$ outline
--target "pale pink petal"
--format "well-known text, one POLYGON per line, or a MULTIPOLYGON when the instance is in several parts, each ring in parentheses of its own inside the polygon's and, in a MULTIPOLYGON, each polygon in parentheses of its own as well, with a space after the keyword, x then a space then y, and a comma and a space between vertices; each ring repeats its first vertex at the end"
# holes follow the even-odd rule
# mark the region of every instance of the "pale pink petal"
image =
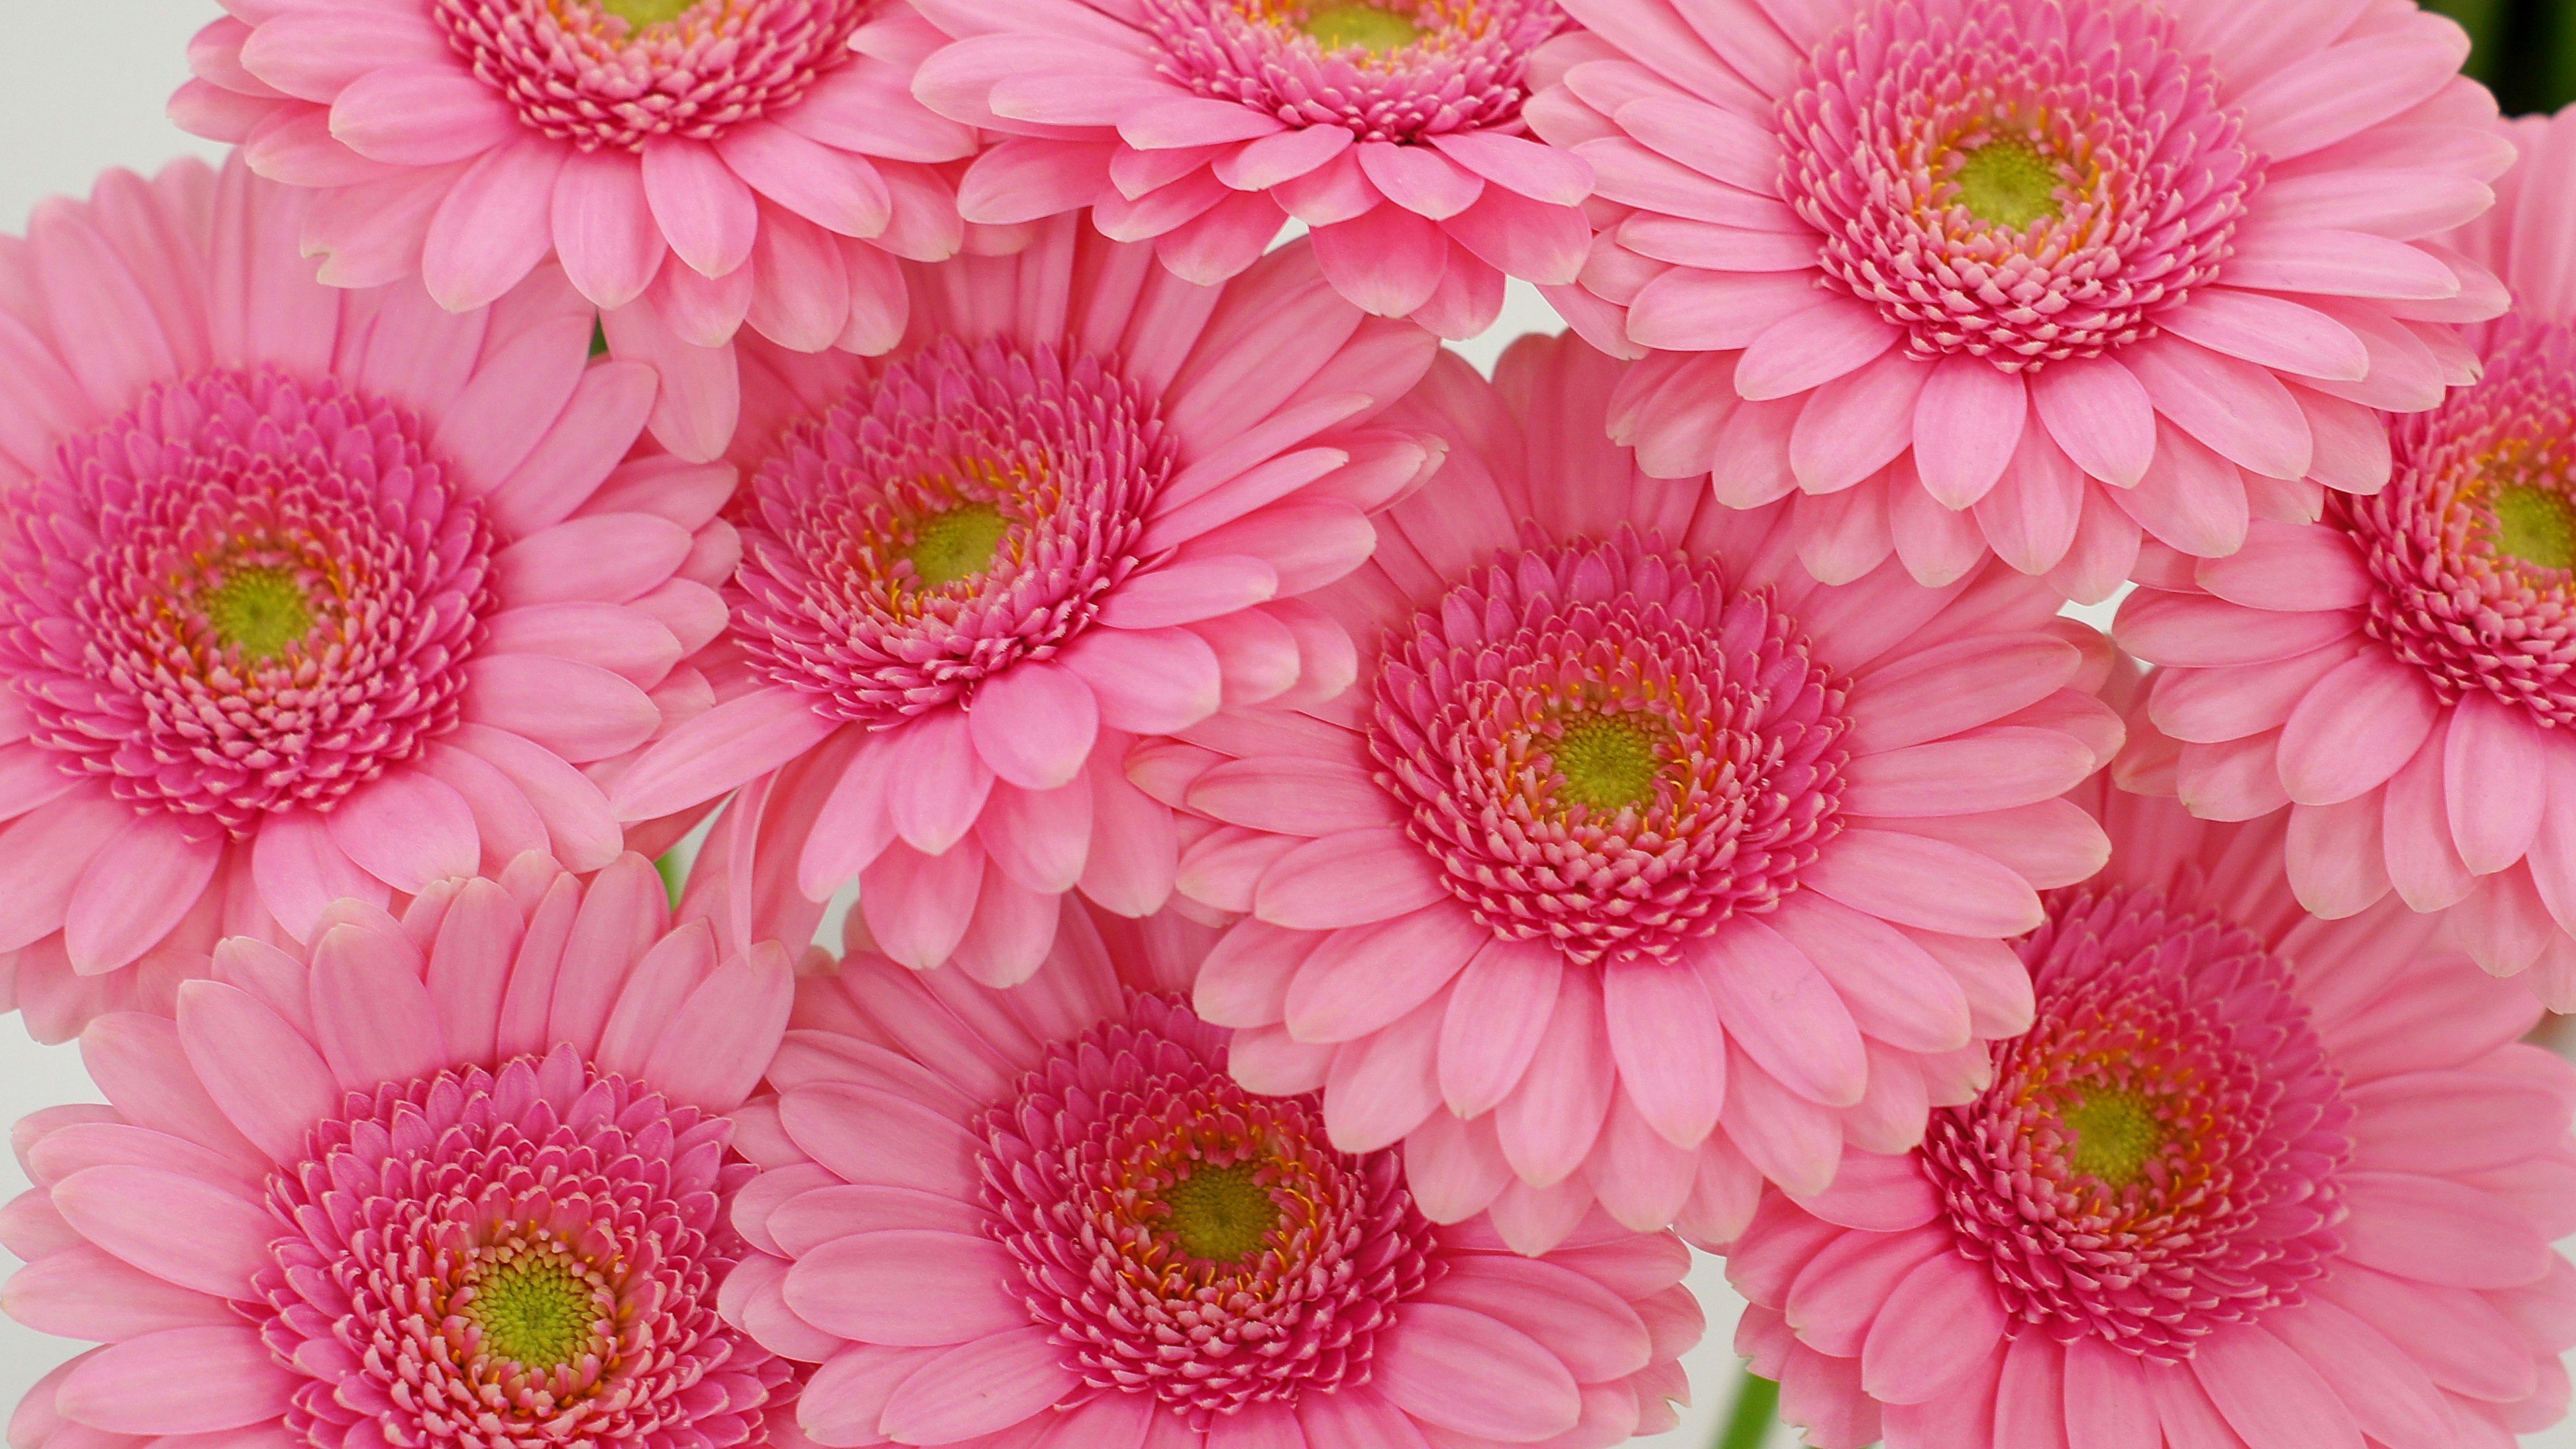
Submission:
POLYGON ((279 1230, 276 1221, 241 1188, 224 1188, 203 1180, 153 1168, 114 1165, 88 1168, 53 1185, 52 1205, 82 1237, 129 1264, 173 1284, 227 1299, 243 1297, 254 1276, 272 1263, 267 1246, 279 1230))
POLYGON ((979 1236, 916 1230, 867 1232, 833 1241, 798 1259, 787 1275, 785 1291, 789 1305, 810 1324, 852 1340, 899 1346, 936 1346, 968 1342, 1026 1326, 1029 1317, 1018 1299, 1021 1271, 1001 1245, 979 1236))
POLYGON ((519 283, 555 247, 551 221, 552 200, 566 151, 549 139, 532 136, 486 154, 457 183, 431 219, 422 257, 422 281, 442 306, 461 312, 489 305, 519 283))
POLYGON ((758 224, 754 192, 725 165, 711 145, 674 136, 660 138, 645 148, 642 169, 643 189, 652 213, 674 252, 691 268, 709 279, 730 275, 749 258, 758 224))
POLYGON ((134 818, 87 862, 66 906, 63 947, 75 971, 92 975, 126 966, 160 943, 195 908, 227 852, 223 838, 210 833, 194 840, 176 816, 163 814, 134 818))
POLYGON ((1317 929, 1382 921, 1447 899, 1441 878, 1421 849, 1399 830, 1384 827, 1335 833, 1298 848, 1265 873, 1257 889, 1255 910, 1260 919, 1279 925, 1317 929))
MULTIPOLYGON (((1438 1050, 1441 1091, 1451 1111, 1461 1117, 1482 1117, 1510 1094, 1537 1053, 1557 1001, 1564 956, 1547 943, 1493 941, 1483 946, 1456 979, 1438 1050)), ((1722 1075, 1722 1062, 1709 1065, 1712 1078, 1722 1075)))
POLYGON ((1283 1000, 1284 1019, 1299 1041, 1348 1042, 1388 1027, 1437 994, 1491 938, 1489 933, 1465 914, 1443 902, 1380 923, 1331 932, 1300 964, 1283 1000))
POLYGON ((226 1117, 250 1140, 280 1165, 303 1160, 313 1126, 333 1114, 341 1095, 334 1077, 308 1039, 246 992, 209 980, 183 984, 178 1001, 181 1041, 187 1046, 189 1063, 226 1117))
POLYGON ((331 129, 336 138, 369 159, 406 166, 431 166, 467 159, 525 134, 494 90, 452 62, 390 67, 373 71, 344 88, 332 102, 331 129))
POLYGON ((644 193, 640 164, 629 152, 601 150, 566 156, 550 202, 552 237, 568 278, 595 305, 612 311, 633 302, 653 280, 669 251, 644 193))
POLYGON ((2001 1339, 2006 1322, 1984 1268, 1955 1256, 1937 1253, 1912 1271, 1889 1295, 1868 1334, 1862 1355, 1864 1383, 1870 1395, 1890 1404, 1924 1403, 1984 1361, 2001 1339))
MULTIPOLYGON (((889 1435, 914 1443, 951 1443, 1002 1430, 1075 1395, 1083 1382, 1061 1364, 1061 1352, 1042 1328, 1020 1327, 960 1346, 923 1365, 891 1395, 881 1424, 889 1435)), ((941 1293, 939 1286, 924 1284, 926 1292, 941 1293)))
POLYGON ((57 1390, 55 1406, 69 1420, 108 1432, 143 1435, 189 1435, 246 1427, 281 1415, 303 1378, 277 1363, 256 1331, 246 1326, 172 1328, 111 1346, 84 1359, 57 1390))
POLYGON ((1563 1362, 1525 1334, 1485 1314, 1446 1304, 1419 1300, 1403 1306, 1376 1357, 1376 1385, 1391 1401, 1419 1420, 1467 1435, 1506 1442, 1532 1442, 1571 1429, 1581 1415, 1578 1388, 1563 1362))
POLYGON ((395 770, 359 790, 323 818, 334 842, 354 863, 407 894, 417 894, 433 881, 474 874, 480 857, 479 832, 472 809, 462 794, 423 770, 395 770))

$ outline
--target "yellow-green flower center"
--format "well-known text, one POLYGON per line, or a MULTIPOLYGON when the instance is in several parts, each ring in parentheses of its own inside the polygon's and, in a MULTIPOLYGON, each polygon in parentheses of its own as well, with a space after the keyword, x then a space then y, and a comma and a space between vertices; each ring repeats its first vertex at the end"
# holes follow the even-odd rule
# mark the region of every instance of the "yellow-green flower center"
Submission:
POLYGON ((1578 713, 1561 720, 1561 737, 1547 745, 1556 770, 1563 783, 1560 794, 1567 801, 1605 812, 1651 803, 1663 766, 1659 747, 1670 731, 1651 715, 1578 713))
POLYGON ((924 517, 913 527, 914 541, 904 553, 924 587, 939 587, 978 575, 990 568, 1010 525, 998 508, 989 504, 969 504, 924 517))
POLYGON ((1969 151, 1951 179, 1958 187, 1957 202, 1978 219, 1993 225, 2019 230, 2042 218, 2056 218, 2061 211, 2054 193, 2061 180, 2056 169, 2035 147, 2018 140, 1996 140, 1969 151))
POLYGON ((200 596, 199 602, 216 636, 252 660, 272 660, 309 633, 314 621, 306 592, 289 570, 272 567, 232 569, 220 584, 200 596))
POLYGON ((1255 1169, 1246 1163, 1228 1166, 1199 1168, 1166 1191, 1161 1200, 1169 1212, 1168 1229, 1182 1250, 1192 1257, 1216 1263, 1241 1263, 1262 1251, 1266 1237, 1280 1225, 1283 1213, 1269 1191, 1255 1180, 1255 1169))
POLYGON ((2068 1161, 2075 1170, 2117 1188, 2139 1179, 2146 1164, 2165 1143, 2167 1135, 2147 1101, 2135 1092, 2113 1086, 2079 1088, 2078 1092, 2059 1106, 2058 1119, 2074 1137, 2068 1161))
POLYGON ((1357 46, 1379 56, 1407 46, 1419 39, 1420 31, 1409 15, 1378 5, 1345 3, 1325 5, 1310 12, 1301 29, 1328 52, 1357 46))
POLYGON ((503 1261, 479 1277, 466 1312, 481 1328, 485 1351, 532 1369, 550 1369, 572 1362, 587 1344, 599 1314, 591 1284, 552 1254, 536 1253, 503 1261))
POLYGON ((2511 484, 2495 490, 2489 504, 2495 520, 2494 546, 2498 552, 2527 563, 2558 570, 2576 569, 2576 510, 2563 495, 2553 489, 2527 484, 2511 484))
POLYGON ((640 30, 677 19, 696 6, 702 0, 596 0, 602 10, 626 20, 635 29, 640 30))

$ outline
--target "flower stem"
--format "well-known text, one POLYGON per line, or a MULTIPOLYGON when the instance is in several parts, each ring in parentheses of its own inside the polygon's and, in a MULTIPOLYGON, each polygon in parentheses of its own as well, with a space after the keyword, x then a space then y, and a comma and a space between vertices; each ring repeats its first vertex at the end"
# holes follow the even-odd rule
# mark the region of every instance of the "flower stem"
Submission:
POLYGON ((1753 1373, 1748 1366, 1745 1371, 1730 1415, 1712 1449, 1761 1449, 1776 1418, 1779 1384, 1753 1373))

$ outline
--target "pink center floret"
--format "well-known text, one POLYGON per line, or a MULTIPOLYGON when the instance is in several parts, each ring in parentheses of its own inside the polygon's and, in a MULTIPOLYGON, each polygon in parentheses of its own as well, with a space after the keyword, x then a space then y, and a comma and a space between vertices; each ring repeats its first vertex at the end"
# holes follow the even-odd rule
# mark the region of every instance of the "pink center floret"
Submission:
POLYGON ((1819 262, 1828 278, 1905 330, 1913 357, 1975 354, 2016 372, 2054 358, 2084 357, 2153 334, 2152 316, 2217 277, 2260 171, 2235 111, 2220 107, 2210 63, 2177 52, 2172 20, 2148 6, 2081 0, 2059 5, 1999 0, 1878 0, 1818 49, 1776 116, 1784 151, 1781 193, 1824 238, 1819 262))
POLYGON ((683 6, 662 0, 432 0, 432 14, 449 42, 478 77, 502 92, 527 126, 586 151, 606 147, 640 151, 653 138, 669 136, 711 141, 735 125, 794 105, 823 73, 847 60, 849 37, 874 9, 875 0, 702 0, 683 6))
POLYGON ((1373 1349, 1401 1303, 1441 1274, 1432 1227, 1414 1207, 1393 1152, 1352 1156, 1329 1146, 1319 1097, 1258 1098, 1232 1082, 1224 1065, 1225 1035, 1173 1001, 1137 996, 1127 1022, 1097 1027, 1021 1079, 1016 1099, 984 1119, 983 1195, 996 1235, 1023 1269, 1032 1317, 1051 1329, 1069 1367, 1097 1392, 1148 1392, 1198 1428, 1247 1406, 1368 1382, 1373 1349))
POLYGON ((2552 727, 2576 722, 2576 489, 2576 328, 2508 322, 2477 386, 2454 390, 2441 408, 2392 420, 2394 480, 2373 497, 2330 493, 2326 518, 2353 538, 2378 586, 2370 598, 2367 630, 2400 658, 2420 668, 2446 704, 2481 689, 2552 727))
POLYGON ((496 603, 490 581, 493 537, 478 501, 457 487, 417 418, 328 381, 304 381, 266 370, 213 372, 155 388, 127 415, 68 441, 14 508, 15 523, 0 540, 0 659, 33 719, 32 740, 128 802, 208 819, 210 830, 246 833, 265 812, 327 807, 456 724, 468 680, 464 668, 496 603))
POLYGON ((952 339, 905 361, 873 368, 820 414, 791 426, 752 479, 736 620, 747 651, 772 680, 811 695, 817 707, 852 722, 885 724, 965 698, 978 680, 1024 658, 1047 659, 1087 627, 1107 594, 1134 569, 1144 513, 1172 473, 1174 450, 1154 406, 1099 359, 988 341, 972 352, 952 339))
POLYGON ((1765 593, 1731 592, 1715 564, 1665 556, 1626 533, 1609 544, 1575 544, 1506 555, 1390 639, 1377 686, 1371 744, 1384 783, 1409 810, 1408 834, 1442 862, 1446 887, 1499 936, 1553 941, 1574 961, 1673 957, 1684 941, 1712 931, 1736 913, 1772 911, 1840 826, 1845 695, 1765 593))
POLYGON ((2349 1105, 2285 965, 2250 934, 2210 913, 2178 911, 2153 889, 2072 890, 2051 896, 2048 922, 2019 947, 2033 974, 2039 1012, 2031 1031, 1997 1049, 1994 1085, 1972 1103, 1934 1113, 1921 1160, 1944 1197, 1961 1252, 1990 1269, 2008 1317, 2067 1343, 2089 1335, 2147 1359, 2181 1360, 2199 1337, 2293 1301, 2340 1250, 2338 1173, 2351 1154, 2349 1105))
POLYGON ((724 1204, 754 1169, 725 1157, 730 1124, 587 1067, 569 1047, 544 1058, 519 1057, 496 1073, 464 1068, 350 1097, 342 1115, 314 1128, 307 1161, 271 1177, 268 1198, 282 1228, 248 1311, 277 1358, 311 1376, 287 1414, 289 1432, 319 1449, 364 1449, 370 1442, 479 1449, 618 1443, 649 1449, 718 1449, 763 1438, 763 1406, 790 1378, 788 1367, 718 1319, 717 1286, 744 1248, 724 1219, 724 1204))
POLYGON ((1375 4, 1342 0, 1142 0, 1143 25, 1158 43, 1162 72, 1201 95, 1243 103, 1294 127, 1343 125, 1364 141, 1420 141, 1434 135, 1485 128, 1518 128, 1529 53, 1567 23, 1553 0, 1382 0, 1375 4))

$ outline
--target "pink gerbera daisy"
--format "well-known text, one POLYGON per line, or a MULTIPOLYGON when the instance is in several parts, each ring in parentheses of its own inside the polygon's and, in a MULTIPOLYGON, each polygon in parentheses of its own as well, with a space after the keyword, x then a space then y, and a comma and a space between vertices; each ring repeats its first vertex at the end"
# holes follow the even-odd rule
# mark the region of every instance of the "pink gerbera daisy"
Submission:
POLYGON ((786 346, 882 351, 903 333, 905 292, 895 258, 939 259, 962 244, 950 181, 938 168, 974 153, 973 132, 927 112, 904 88, 912 64, 942 38, 906 6, 863 0, 224 0, 232 14, 200 32, 171 114, 194 133, 237 144, 259 174, 319 193, 299 229, 305 251, 327 253, 322 279, 337 286, 374 286, 418 274, 441 304, 463 312, 494 302, 552 255, 581 294, 607 312, 614 351, 657 363, 675 382, 652 417, 656 436, 688 458, 714 458, 730 436, 735 385, 725 344, 743 323, 786 346))
POLYGON ((809 978, 771 1080, 781 1095, 744 1109, 744 1149, 766 1169, 735 1215, 755 1247, 727 1295, 728 1317, 781 1355, 822 1362, 798 1403, 801 1427, 816 1444, 1090 1448, 1485 1449, 1507 1444, 1590 1449, 1673 1427, 1686 1389, 1676 1357, 1698 1340, 1704 1319, 1681 1279, 1690 1254, 1669 1232, 1633 1233, 1595 1217, 1564 1250, 1533 1262, 1509 1252, 1484 1222, 1435 1227, 1413 1202, 1395 1154, 1346 1152, 1329 1140, 1314 1096, 1255 1097, 1226 1075, 1227 1038, 1181 1003, 1215 932, 1168 913, 1136 924, 1068 900, 1047 970, 1010 992, 856 953, 838 976, 809 978))
POLYGON ((652 456, 622 463, 656 395, 649 367, 589 358, 592 309, 550 268, 502 305, 449 315, 411 285, 344 292, 318 283, 295 241, 311 200, 232 163, 221 175, 187 162, 151 181, 110 172, 90 203, 46 202, 26 239, 0 251, 0 757, 0 951, 32 1030, 58 1040, 107 1008, 169 1009, 174 985, 222 934, 308 939, 325 903, 346 895, 378 902, 539 849, 593 871, 620 852, 621 828, 586 770, 611 765, 705 703, 707 682, 687 660, 716 635, 735 537, 714 515, 733 487, 733 469, 652 456))
POLYGON ((917 268, 912 335, 884 362, 745 345, 749 414, 733 454, 749 481, 740 508, 745 544, 715 708, 656 745, 615 787, 624 819, 664 817, 749 782, 715 845, 786 914, 762 916, 756 934, 803 940, 832 891, 858 876, 864 920, 885 953, 917 968, 957 960, 994 985, 1021 979, 1044 958, 1065 890, 1135 916, 1164 905, 1178 848, 1168 811, 1127 782, 1120 765, 1134 736, 1183 728, 1230 704, 1331 695, 1352 678, 1349 641, 1299 597, 1357 568, 1376 541, 1368 516, 1437 463, 1437 439, 1370 421, 1423 376, 1437 342, 1409 324, 1369 320, 1325 286, 1309 247, 1290 246, 1223 288, 1186 283, 1157 269, 1148 247, 1108 242, 1062 217, 1024 254, 917 268))
POLYGON ((1468 338, 1494 323, 1506 274, 1544 283, 1572 283, 1591 237, 1580 207, 1592 184, 1585 162, 1527 139, 1521 113, 1531 52, 1567 22, 1552 0, 927 0, 917 7, 955 40, 921 60, 913 91, 936 112, 1004 137, 966 172, 959 203, 969 220, 1013 224, 1088 207, 1104 235, 1153 243, 1166 267, 1197 282, 1220 282, 1251 265, 1291 216, 1309 226, 1325 276, 1342 295, 1378 316, 1410 316, 1446 337, 1468 338))
POLYGON ((134 1012, 100 1017, 82 1037, 85 1062, 112 1105, 56 1107, 19 1123, 15 1139, 35 1187, 0 1211, 0 1238, 27 1263, 0 1291, 8 1313, 43 1332, 103 1342, 43 1379, 18 1409, 8 1437, 24 1449, 135 1449, 170 1437, 330 1449, 624 1445, 647 1449, 803 1443, 792 1427, 793 1369, 718 1317, 718 1292, 743 1249, 728 1212, 757 1170, 729 1150, 731 1122, 778 1045, 794 992, 789 960, 774 944, 722 961, 705 922, 672 928, 660 878, 641 856, 620 857, 587 886, 532 852, 492 879, 441 882, 395 918, 360 900, 330 906, 308 951, 232 938, 179 993, 176 1020, 134 1012))
POLYGON ((2517 301, 2511 317, 2467 331, 2485 376, 2434 412, 2391 420, 2395 481, 2377 497, 2331 500, 2321 523, 2257 525, 2236 557, 2207 563, 2151 548, 2117 626, 2124 645, 2161 668, 2125 783, 2175 794, 2203 818, 2238 820, 2288 808, 2290 882, 2311 911, 2340 918, 2395 892, 2420 912, 2449 909, 2467 949, 2499 975, 2522 971, 2554 1006, 2576 1006, 2576 687, 2566 670, 2576 651, 2576 307, 2576 235, 2565 210, 2576 193, 2576 114, 2510 124, 2524 158, 2501 183, 2497 211, 2453 238, 2465 253, 2504 272, 2517 301))
POLYGON ((1988 551, 2089 601, 2123 581, 2143 533, 2197 557, 2232 554, 2254 518, 2312 520, 2323 492, 2374 493, 2389 477, 2376 410, 2419 411, 2477 372, 2449 325, 2496 316, 2505 298, 2489 272, 2428 238, 2479 213, 2510 154, 2490 132, 2493 98, 2456 72, 2469 44, 2458 26, 2405 5, 2219 0, 1565 0, 1588 28, 1543 51, 1531 125, 1596 166, 1603 234, 1565 310, 1603 346, 1648 354, 1617 400, 1614 425, 1652 473, 1712 477, 1719 497, 1740 508, 1799 492, 1798 512, 1843 538, 1835 574, 1855 577, 1894 550, 1924 583, 1949 581, 1988 551))
POLYGON ((2085 879, 2104 858, 2100 830, 2060 795, 2118 747, 2117 718, 2082 690, 2088 655, 2044 584, 1990 567, 1936 591, 1887 568, 1848 586, 1819 586, 1797 561, 1814 540, 1783 505, 1744 513, 1715 506, 1699 485, 1646 478, 1599 427, 1621 367, 1576 340, 1535 338, 1506 354, 1497 388, 1451 357, 1427 384, 1418 415, 1454 442, 1442 472, 1387 516, 1376 558, 1317 599, 1360 642, 1360 686, 1325 704, 1230 712, 1141 750, 1129 770, 1149 791, 1212 822, 1182 858, 1179 888, 1207 906, 1244 913, 1196 985, 1199 1014, 1238 1029, 1233 1070, 1257 1090, 1322 1093, 1333 1141, 1352 1152, 1405 1142, 1412 1188, 1436 1221, 1486 1211, 1516 1247, 1545 1250, 1601 1203, 1621 1222, 1721 1242, 1739 1230, 1765 1177, 1811 1193, 1827 1186, 1847 1140, 1894 1152, 1918 1140, 1929 1103, 1962 1101, 1985 1083, 1985 1042, 2028 1024, 2027 985, 2005 942, 2040 921, 2038 890, 2085 879))
POLYGON ((2093 884, 2050 894, 2048 922, 2019 944, 2038 997, 2036 1025, 1994 1049, 1994 1084, 1973 1102, 1937 1112, 1922 1149, 1901 1158, 1854 1158, 1832 1192, 1801 1204, 1774 1192, 1729 1255, 1729 1276, 1751 1301, 1736 1341, 1758 1372, 1781 1380, 1783 1411, 1822 1449, 1850 1449, 1883 1438, 1890 1449, 2245 1449, 2246 1445, 2504 1449, 2565 1413, 2569 1381, 2557 1355, 2576 1343, 2576 1273, 2548 1245, 2576 1228, 2576 1070, 2517 1039, 2540 1015, 2527 996, 2432 942, 2434 922, 2392 903, 2340 923, 2307 917, 2285 886, 2281 821, 2222 827, 2096 784, 2085 789, 2115 842, 2111 865, 2093 884))

